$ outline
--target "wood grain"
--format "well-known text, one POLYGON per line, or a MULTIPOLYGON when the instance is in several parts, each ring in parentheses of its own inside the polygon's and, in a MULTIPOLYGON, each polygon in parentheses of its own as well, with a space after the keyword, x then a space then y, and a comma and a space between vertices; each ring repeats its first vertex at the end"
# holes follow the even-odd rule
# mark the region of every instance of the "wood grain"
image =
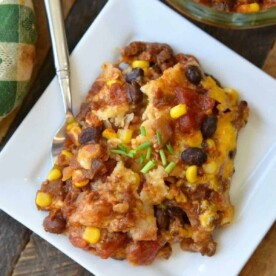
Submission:
POLYGON ((14 265, 15 265, 19 257, 20 253, 24 248, 28 242, 30 237, 31 231, 26 228, 22 225, 14 220, 6 214, 0 210, 0 256, 0 275, 9 275, 12 273, 14 265))
POLYGON ((25 249, 22 253, 18 262, 15 267, 12 276, 28 276, 30 275, 35 276, 64 275, 68 276, 85 275, 92 275, 83 268, 62 253, 47 242, 38 236, 32 233, 30 240, 25 249))
POLYGON ((274 224, 263 240, 257 248, 243 269, 240 274, 240 276, 275 276, 276 274, 276 261, 275 263, 276 257, 276 225, 274 222, 274 224))
MULTIPOLYGON (((274 26, 245 30, 230 30, 212 27, 197 23, 198 26, 211 35, 243 57, 261 69, 263 65, 268 53, 270 50, 276 37, 276 27, 274 26)), ((233 68, 235 68, 235 64, 233 64, 233 68)))

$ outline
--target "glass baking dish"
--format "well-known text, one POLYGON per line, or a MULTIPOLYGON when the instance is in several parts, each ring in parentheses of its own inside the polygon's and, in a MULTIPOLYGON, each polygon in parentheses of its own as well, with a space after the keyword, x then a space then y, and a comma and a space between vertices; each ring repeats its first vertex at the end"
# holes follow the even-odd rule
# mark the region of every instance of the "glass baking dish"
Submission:
POLYGON ((198 3, 192 0, 166 0, 170 5, 186 16, 197 21, 211 25, 228 28, 242 29, 259 27, 272 25, 276 23, 276 7, 261 11, 253 13, 245 13, 227 12, 219 11, 198 3))

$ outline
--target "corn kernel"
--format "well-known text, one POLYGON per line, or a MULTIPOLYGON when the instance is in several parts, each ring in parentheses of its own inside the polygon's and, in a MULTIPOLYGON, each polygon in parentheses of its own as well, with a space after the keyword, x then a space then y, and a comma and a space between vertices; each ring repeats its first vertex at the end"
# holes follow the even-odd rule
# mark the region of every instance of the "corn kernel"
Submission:
POLYGON ((209 148, 215 148, 215 143, 213 139, 207 139, 206 142, 209 148))
POLYGON ((113 84, 118 83, 119 84, 122 82, 119 80, 108 80, 106 83, 107 87, 110 88, 113 84))
POLYGON ((81 132, 81 128, 80 127, 77 123, 73 123, 71 127, 71 124, 67 126, 67 130, 69 135, 71 139, 74 143, 74 144, 78 146, 80 145, 78 141, 78 138, 81 132))
POLYGON ((74 182, 74 185, 79 188, 86 186, 89 182, 89 180, 87 179, 84 180, 76 182, 74 182))
POLYGON ((144 69, 148 68, 150 64, 149 65, 149 61, 139 60, 134 60, 132 63, 132 67, 135 68, 140 68, 144 69))
POLYGON ((72 153, 66 150, 62 150, 61 153, 63 155, 67 158, 68 158, 68 159, 72 157, 74 155, 72 153))
POLYGON ((61 171, 57 168, 53 168, 49 173, 47 177, 47 180, 51 181, 60 179, 62 175, 61 171))
POLYGON ((132 137, 133 131, 134 130, 128 129, 120 129, 117 131, 117 135, 120 140, 124 143, 126 144, 130 143, 132 137))
POLYGON ((109 140, 110 139, 117 138, 117 135, 113 129, 108 128, 106 129, 102 132, 102 136, 107 139, 109 140))
POLYGON ((196 181, 197 177, 197 166, 195 165, 191 165, 193 166, 189 166, 186 171, 186 179, 187 179, 189 183, 194 183, 196 181))
POLYGON ((86 179, 85 176, 84 176, 82 171, 78 169, 79 170, 74 170, 72 174, 72 181, 75 186, 79 188, 82 187, 86 186, 89 182, 89 179, 86 179))
POLYGON ((237 7, 237 12, 244 13, 258 12, 260 9, 260 5, 257 3, 251 3, 249 4, 243 4, 237 7))
POLYGON ((36 196, 36 204, 40 207, 45 207, 49 206, 52 202, 52 196, 50 194, 43 192, 38 192, 36 196))
POLYGON ((170 114, 171 118, 176 119, 186 114, 187 112, 187 108, 186 104, 180 104, 175 106, 170 109, 170 114))
POLYGON ((80 125, 75 121, 71 121, 73 122, 68 123, 66 127, 66 128, 68 132, 72 130, 71 129, 74 127, 78 127, 80 125))
POLYGON ((99 228, 93 227, 86 227, 84 232, 82 238, 89 243, 94 244, 96 244, 100 239, 101 233, 99 228))
POLYGON ((212 162, 207 163, 202 166, 205 173, 210 174, 215 174, 217 170, 217 165, 215 161, 210 161, 212 162))

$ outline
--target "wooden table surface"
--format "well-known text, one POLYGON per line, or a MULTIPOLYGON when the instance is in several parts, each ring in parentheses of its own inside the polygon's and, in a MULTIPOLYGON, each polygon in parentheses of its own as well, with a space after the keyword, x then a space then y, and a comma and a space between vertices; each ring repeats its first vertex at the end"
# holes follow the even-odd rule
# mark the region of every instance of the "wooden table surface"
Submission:
MULTIPOLYGON (((68 276, 75 275, 92 275, 38 236, 0 210, 0 276, 12 275, 21 276, 25 275, 46 276, 64 275, 68 276)), ((201 28, 213 36, 248 60, 274 77, 276 77, 276 26, 267 27, 259 29, 245 30, 240 31, 236 30, 227 30, 195 23, 201 28)), ((43 3, 43 0, 34 0, 35 8, 37 16, 37 27, 39 35, 37 45, 37 55, 35 69, 29 94, 20 108, 0 126, 0 130, 9 129, 5 137, 0 144, 0 151, 42 93, 55 74, 53 65, 48 32, 43 3)), ((71 52, 86 30, 104 6, 107 0, 63 0, 64 14, 66 18, 66 26, 69 48, 71 52)), ((247 275, 254 276, 266 276, 276 275, 276 226, 274 224, 245 266, 239 275, 243 276, 247 275)), ((255 222, 258 223, 258 217, 255 222)))

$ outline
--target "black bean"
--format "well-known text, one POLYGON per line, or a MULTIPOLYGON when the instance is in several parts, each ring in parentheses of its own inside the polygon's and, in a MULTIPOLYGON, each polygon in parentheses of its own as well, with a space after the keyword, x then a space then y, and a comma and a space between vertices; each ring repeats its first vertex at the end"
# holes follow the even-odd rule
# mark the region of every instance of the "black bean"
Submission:
POLYGON ((172 219, 178 218, 182 224, 190 224, 190 223, 189 219, 187 215, 180 207, 174 206, 169 206, 167 209, 168 216, 172 219))
POLYGON ((180 218, 182 216, 182 212, 183 212, 181 208, 176 206, 168 206, 167 209, 169 217, 172 218, 176 217, 180 218))
POLYGON ((138 81, 144 76, 144 72, 143 69, 139 68, 134 68, 134 69, 125 75, 125 78, 126 82, 130 83, 134 80, 138 81))
POLYGON ((202 73, 199 67, 194 65, 191 65, 187 67, 186 70, 185 74, 188 80, 192 83, 196 85, 198 85, 202 79, 203 77, 202 73))
POLYGON ((127 98, 129 103, 133 103, 136 104, 140 103, 143 99, 143 94, 140 89, 140 85, 135 81, 132 81, 131 84, 128 84, 127 89, 127 98))
POLYGON ((212 115, 211 116, 207 116, 203 121, 201 127, 201 131, 204 139, 212 137, 215 132, 217 128, 217 117, 212 115))
POLYGON ((80 144, 85 144, 93 142, 98 142, 101 136, 101 128, 99 127, 88 127, 84 129, 83 129, 80 135, 79 136, 78 140, 80 144))
POLYGON ((157 223, 158 228, 161 230, 168 230, 170 222, 168 214, 166 209, 156 208, 155 209, 155 215, 157 223))
POLYGON ((57 233, 55 234, 63 233, 66 227, 66 222, 62 215, 61 214, 57 214, 53 215, 49 214, 44 220, 43 224, 45 231, 52 233, 57 233))
POLYGON ((184 150, 181 155, 181 159, 188 165, 195 165, 199 166, 206 162, 207 158, 207 154, 202 150, 204 149, 193 147, 191 147, 184 150))

